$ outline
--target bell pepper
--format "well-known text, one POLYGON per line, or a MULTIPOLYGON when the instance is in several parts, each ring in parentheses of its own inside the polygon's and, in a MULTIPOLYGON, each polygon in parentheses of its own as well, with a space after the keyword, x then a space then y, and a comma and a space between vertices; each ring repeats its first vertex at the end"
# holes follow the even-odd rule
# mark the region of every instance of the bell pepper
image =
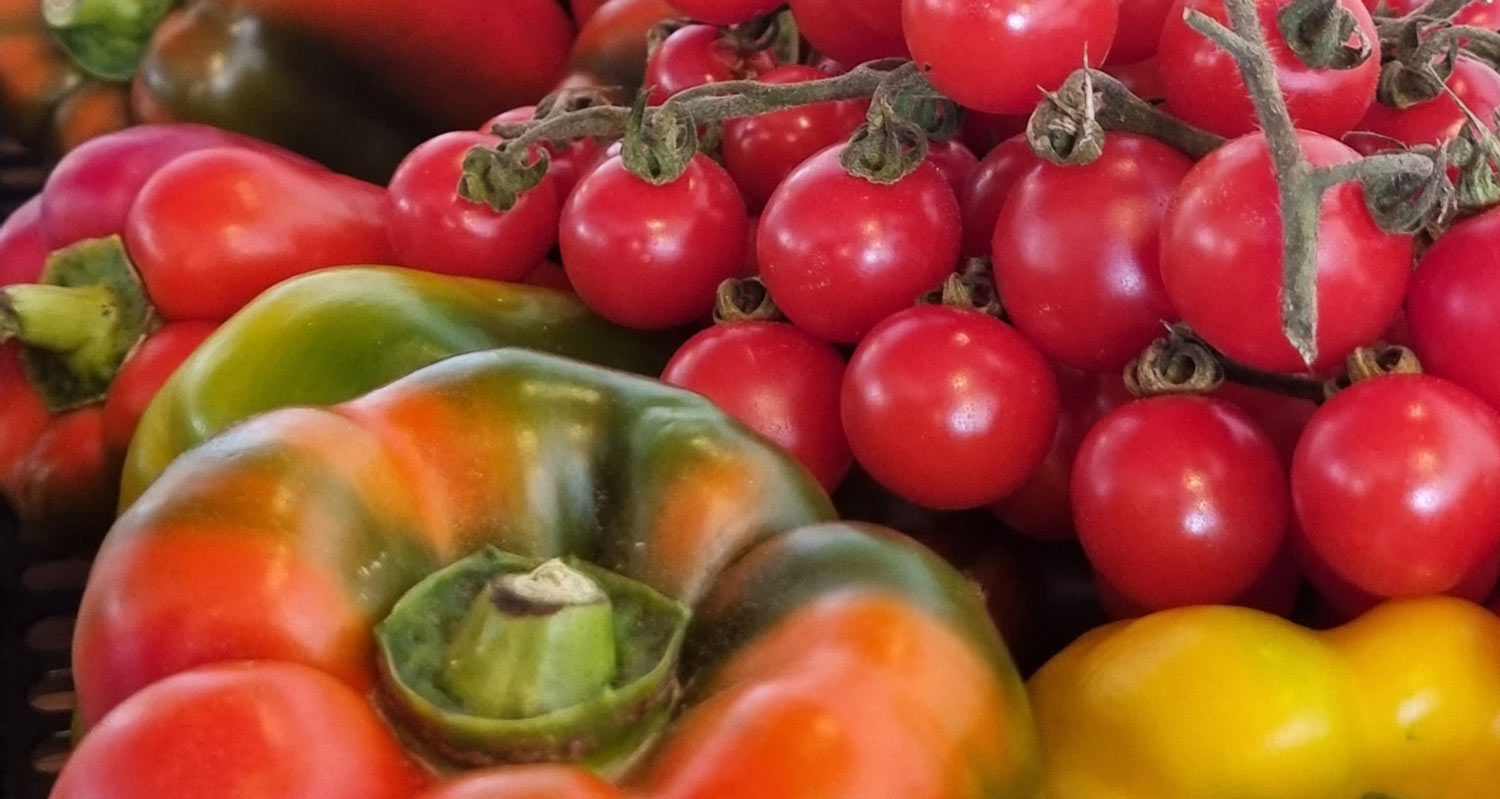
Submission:
POLYGON ((448 130, 470 129, 499 111, 537 101, 562 77, 574 31, 565 9, 554 0, 445 0, 439 10, 422 0, 192 0, 180 4, 166 0, 29 0, 33 15, 40 4, 52 34, 81 73, 131 85, 130 115, 137 121, 198 121, 266 139, 310 156, 341 172, 383 183, 402 157, 424 139, 448 130))
POLYGON ((1315 633, 1280 618, 1249 609, 1209 606, 1171 610, 1090 631, 1033 675, 1028 687, 1041 737, 1048 799, 1375 799, 1480 799, 1494 795, 1500 780, 1500 618, 1480 606, 1446 596, 1390 601, 1339 628, 1315 633))
POLYGON ((807 799, 1033 799, 1037 785, 1035 741, 1023 688, 976 591, 942 559, 890 530, 829 521, 831 502, 801 465, 699 396, 640 377, 528 350, 504 349, 455 356, 339 406, 274 410, 233 428, 177 459, 116 523, 98 556, 81 605, 73 653, 83 739, 58 781, 53 799, 224 796, 303 799, 331 785, 357 784, 371 797, 410 797, 415 788, 395 777, 368 789, 367 773, 400 774, 387 747, 342 737, 365 721, 326 726, 309 740, 297 732, 329 724, 322 711, 281 700, 275 681, 321 696, 317 708, 370 695, 412 757, 438 776, 486 768, 485 779, 505 781, 513 763, 565 763, 561 781, 600 787, 582 768, 645 796, 807 799), (317 749, 314 768, 299 751, 317 749))

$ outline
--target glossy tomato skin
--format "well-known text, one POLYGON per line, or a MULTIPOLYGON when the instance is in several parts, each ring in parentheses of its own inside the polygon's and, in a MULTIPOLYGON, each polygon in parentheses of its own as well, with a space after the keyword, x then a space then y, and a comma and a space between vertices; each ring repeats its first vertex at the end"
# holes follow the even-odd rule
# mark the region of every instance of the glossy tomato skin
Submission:
POLYGON ((961 104, 983 112, 1011 114, 1028 113, 1041 98, 1040 89, 1054 89, 1085 62, 1096 68, 1103 62, 1116 32, 1118 16, 1117 0, 903 0, 903 26, 908 47, 935 87, 961 104))
POLYGON ((851 15, 847 8, 848 0, 789 0, 789 5, 803 37, 820 53, 850 65, 887 57, 906 57, 906 45, 899 32, 892 34, 874 29, 851 15))
MULTIPOLYGON (((555 183, 560 201, 565 201, 579 180, 603 160, 605 151, 596 138, 585 138, 566 143, 550 143, 542 145, 549 154, 548 174, 555 183)), ((532 121, 535 117, 536 106, 522 106, 501 113, 486 121, 478 130, 488 135, 496 124, 532 121)))
MULTIPOLYGON (((1452 19, 1455 24, 1476 26, 1495 30, 1500 29, 1500 5, 1482 0, 1471 0, 1460 12, 1454 15, 1452 19)), ((1428 0, 1383 0, 1387 16, 1403 16, 1425 5, 1428 0)), ((1373 12, 1381 5, 1382 0, 1364 0, 1365 6, 1373 12)))
POLYGON ((768 51, 740 53, 719 28, 709 25, 688 25, 673 32, 657 47, 648 60, 645 75, 645 85, 652 88, 651 103, 655 105, 663 103, 669 97, 683 90, 706 84, 733 80, 750 76, 775 66, 774 56, 768 51))
POLYGON ((998 217, 993 239, 993 258, 998 285, 1012 323, 1050 358, 1085 371, 1117 371, 1162 334, 1164 324, 1177 317, 1162 283, 1159 264, 1161 222, 1174 191, 1194 163, 1171 147, 1144 136, 1115 132, 1108 137, 1100 158, 1085 166, 1062 167, 1046 162, 1027 172, 1011 190, 998 217))
MULTIPOLYGON (((780 183, 803 162, 823 149, 846 141, 865 120, 869 102, 850 100, 797 107, 767 114, 730 120, 725 123, 722 144, 724 165, 741 189, 752 209, 762 207, 780 183)), ((828 78, 827 74, 813 67, 798 65, 788 65, 765 72, 756 79, 771 84, 788 84, 828 78)))
POLYGON ((657 187, 627 171, 620 156, 610 158, 582 180, 564 207, 559 241, 565 270, 574 289, 592 310, 617 324, 644 329, 662 329, 706 319, 712 309, 718 284, 741 273, 749 223, 743 199, 727 172, 705 156, 697 154, 679 179, 657 187))
POLYGON ((1364 118, 1348 139, 1350 145, 1367 154, 1393 147, 1391 140, 1406 145, 1441 144, 1454 138, 1468 121, 1464 111, 1465 107, 1493 130, 1495 111, 1500 108, 1500 74, 1480 61, 1467 57, 1459 57, 1445 87, 1453 94, 1443 93, 1432 99, 1403 109, 1394 108, 1378 102, 1372 104, 1364 118))
MULTIPOLYGON (((1179 314, 1198 334, 1230 357, 1265 371, 1302 372, 1309 368, 1281 332, 1282 235, 1277 188, 1263 134, 1254 134, 1229 142, 1199 162, 1182 181, 1167 210, 1162 229, 1161 272, 1168 295, 1179 314)), ((1356 181, 1332 187, 1324 196, 1319 226, 1317 264, 1318 356, 1312 368, 1320 372, 1340 364, 1354 348, 1373 343, 1397 317, 1412 264, 1413 239, 1406 235, 1387 234, 1378 228, 1364 204, 1363 190, 1356 181)), ((1306 157, 1316 167, 1354 160, 1359 154, 1341 143, 1318 134, 1302 132, 1298 136, 1306 157)))
POLYGON ((387 194, 384 188, 295 161, 246 149, 207 149, 179 157, 160 170, 143 187, 128 216, 125 231, 126 247, 139 270, 152 303, 165 318, 177 320, 223 320, 279 281, 306 272, 314 265, 381 264, 393 261, 386 235, 387 194))
POLYGON ((242 799, 406 799, 429 781, 405 753, 364 696, 320 670, 290 662, 228 661, 188 670, 146 687, 127 700, 91 729, 66 764, 50 796, 54 799, 195 799, 212 796, 232 796, 242 799))
POLYGON ((646 68, 648 33, 659 22, 680 17, 680 13, 664 0, 611 0, 598 8, 581 28, 570 52, 568 67, 570 74, 588 76, 604 86, 621 86, 633 91, 641 86, 646 68))
POLYGON ((1495 408, 1500 410, 1500 373, 1493 356, 1493 345, 1500 333, 1500 211, 1491 210, 1456 224, 1425 251, 1412 278, 1405 309, 1412 345, 1427 372, 1452 381, 1472 391, 1495 408))
POLYGON ((1072 499, 1079 538, 1095 569, 1133 603, 1155 610, 1187 605, 1229 602, 1249 588, 1266 571, 1284 541, 1290 513, 1285 471, 1271 443, 1242 410, 1223 401, 1197 396, 1162 396, 1128 403, 1103 418, 1085 437, 1072 472, 1072 499))
POLYGON ((1058 381, 1060 404, 1058 422, 1052 445, 1040 466, 1023 486, 993 507, 994 512, 1008 527, 1025 536, 1042 541, 1068 541, 1076 537, 1071 498, 1071 476, 1076 456, 1084 438, 1098 420, 1132 399, 1119 374, 1091 374, 1053 362, 1053 368, 1058 381))
POLYGON ((841 402, 844 427, 858 463, 887 488, 913 502, 937 509, 974 508, 996 501, 1020 487, 1038 468, 1050 447, 1057 422, 1059 398, 1056 379, 1045 359, 1018 332, 994 318, 971 310, 935 305, 911 307, 884 320, 859 344, 845 375, 841 402))
MULTIPOLYGON (((1166 16, 1157 54, 1168 110, 1183 120, 1225 137, 1238 137, 1260 129, 1255 113, 1234 60, 1214 43, 1187 25, 1183 17, 1185 10, 1197 10, 1223 23, 1227 19, 1222 0, 1180 0, 1166 16)), ((1262 28, 1277 66, 1277 79, 1296 127, 1337 138, 1355 127, 1373 103, 1380 69, 1380 56, 1373 20, 1359 0, 1339 0, 1342 7, 1354 15, 1359 30, 1375 51, 1357 67, 1342 70, 1309 68, 1288 46, 1278 30, 1276 14, 1293 0, 1256 0, 1262 28)))
POLYGON ((772 12, 780 5, 780 0, 670 0, 672 6, 686 16, 695 20, 713 25, 731 25, 745 22, 755 17, 772 12))
POLYGON ((963 256, 978 257, 992 254, 996 223, 1011 189, 1030 171, 1044 162, 1034 154, 1023 134, 1006 139, 988 152, 958 194, 963 218, 963 256))
POLYGON ((961 142, 956 140, 929 141, 927 160, 936 166, 950 186, 956 197, 973 178, 979 167, 978 158, 961 142))
POLYGON ((848 470, 852 457, 839 418, 840 388, 845 369, 844 360, 830 344, 787 323, 745 321, 720 324, 699 332, 679 348, 660 377, 664 382, 698 392, 713 401, 718 407, 781 446, 803 464, 828 492, 836 488, 848 470))
POLYGON ((398 166, 389 184, 389 234, 392 252, 400 265, 437 273, 505 281, 520 280, 544 259, 555 243, 561 204, 556 184, 549 173, 537 186, 520 195, 512 208, 503 212, 458 196, 465 155, 475 146, 495 147, 502 142, 497 136, 469 131, 456 131, 439 135, 416 147, 398 166))
POLYGON ((1313 416, 1296 450, 1291 476, 1297 518, 1313 551, 1338 575, 1362 590, 1386 597, 1410 596, 1449 591, 1500 549, 1500 417, 1478 397, 1457 385, 1430 375, 1392 375, 1366 380, 1335 396, 1313 416))
POLYGON ((791 321, 811 333, 834 342, 855 343, 884 318, 913 304, 921 294, 938 286, 957 267, 961 237, 961 216, 956 198, 941 172, 928 161, 894 184, 877 184, 846 173, 840 161, 841 145, 822 150, 796 169, 774 192, 761 217, 756 249, 763 279, 774 300, 791 321))
POLYGON ((1111 64, 1135 64, 1148 58, 1156 53, 1164 24, 1176 0, 1120 0, 1117 31, 1107 61, 1111 64))

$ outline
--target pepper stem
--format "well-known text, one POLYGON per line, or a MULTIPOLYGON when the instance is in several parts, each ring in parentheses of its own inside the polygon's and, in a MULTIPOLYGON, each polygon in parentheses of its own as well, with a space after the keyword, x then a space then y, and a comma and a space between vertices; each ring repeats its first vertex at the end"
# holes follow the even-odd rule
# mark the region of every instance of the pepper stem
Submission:
POLYGON ((40 284, 16 284, 0 290, 0 341, 14 338, 28 345, 62 354, 75 355, 85 362, 98 363, 109 356, 110 335, 119 316, 119 302, 114 292, 106 286, 97 285, 75 286, 56 286, 40 284))
POLYGON ((498 575, 475 599, 449 647, 444 680, 448 689, 469 712, 496 718, 529 718, 577 704, 600 693, 613 677, 617 666, 611 602, 606 594, 588 577, 554 558, 527 573, 498 575))

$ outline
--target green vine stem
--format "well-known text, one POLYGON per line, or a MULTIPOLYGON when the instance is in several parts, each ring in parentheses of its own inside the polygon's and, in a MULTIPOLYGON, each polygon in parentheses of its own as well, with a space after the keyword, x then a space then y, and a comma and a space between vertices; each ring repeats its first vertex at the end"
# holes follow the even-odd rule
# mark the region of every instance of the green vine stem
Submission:
MULTIPOLYGON (((660 106, 642 110, 639 124, 650 131, 671 127, 670 119, 699 126, 731 119, 765 114, 803 105, 870 97, 887 81, 898 82, 938 97, 911 61, 887 59, 863 64, 842 75, 794 84, 771 84, 748 80, 711 83, 680 92, 660 106), (658 117, 670 123, 664 127, 658 117)), ((608 140, 621 139, 630 128, 633 108, 606 104, 526 122, 496 125, 492 132, 508 140, 496 148, 475 147, 467 156, 460 195, 473 201, 485 203, 498 210, 508 209, 515 199, 515 182, 502 179, 497 173, 525 167, 533 186, 545 171, 545 155, 531 152, 532 145, 591 137, 608 140)))
POLYGON ((1102 152, 1104 131, 1115 131, 1141 134, 1163 142, 1197 160, 1223 144, 1224 138, 1190 125, 1163 112, 1154 105, 1136 96, 1119 80, 1099 70, 1084 68, 1074 72, 1056 91, 1044 93, 1044 98, 1029 119, 1026 132, 1028 142, 1037 155, 1059 165, 1085 165, 1097 159, 1102 152))
POLYGON ((1259 21, 1256 0, 1224 0, 1230 27, 1196 10, 1186 11, 1185 20, 1192 28, 1215 42, 1236 61, 1264 132, 1277 181, 1283 231, 1282 328, 1286 338, 1309 366, 1317 360, 1317 239, 1323 194, 1330 188, 1350 180, 1362 180, 1376 221, 1385 229, 1411 230, 1414 215, 1424 217, 1442 193, 1430 189, 1432 183, 1446 180, 1442 153, 1433 148, 1420 152, 1382 154, 1331 167, 1315 167, 1306 160, 1277 79, 1276 67, 1259 21), (1415 189, 1419 195, 1398 201, 1382 199, 1401 189, 1415 189))

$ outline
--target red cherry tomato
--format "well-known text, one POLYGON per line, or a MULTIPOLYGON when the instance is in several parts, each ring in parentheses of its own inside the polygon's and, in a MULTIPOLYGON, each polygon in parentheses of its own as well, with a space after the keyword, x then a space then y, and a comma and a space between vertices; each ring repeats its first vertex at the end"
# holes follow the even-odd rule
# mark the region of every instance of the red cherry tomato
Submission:
POLYGON ((1025 132, 1030 114, 998 115, 966 110, 962 122, 960 140, 978 157, 983 158, 1003 141, 1025 132))
POLYGON ((642 85, 647 61, 648 34, 655 25, 665 20, 677 18, 681 15, 665 0, 610 0, 599 8, 581 28, 570 52, 568 68, 570 73, 590 76, 603 86, 620 86, 633 90, 642 85))
POLYGON ((1500 74, 1480 61, 1460 56, 1445 85, 1452 94, 1443 93, 1432 99, 1403 109, 1397 109, 1375 102, 1355 131, 1345 138, 1353 147, 1368 154, 1399 145, 1441 144, 1455 138, 1468 119, 1463 110, 1467 108, 1493 131, 1495 111, 1500 110, 1500 74))
POLYGON ((588 21, 599 8, 606 4, 610 0, 569 0, 569 6, 575 25, 581 27, 588 21))
POLYGON ((836 145, 814 156, 792 173, 775 191, 762 214, 757 249, 763 280, 774 299, 791 321, 811 333, 834 342, 855 342, 888 315, 912 305, 921 294, 938 286, 957 266, 961 233, 960 211, 950 186, 936 167, 928 162, 894 184, 876 184, 846 173, 838 157, 842 148, 836 145))
MULTIPOLYGON (((796 167, 821 150, 846 141, 865 120, 869 102, 850 100, 797 107, 762 115, 730 120, 725 123, 722 146, 725 166, 745 195, 750 207, 761 208, 777 187, 796 167)), ((787 84, 828 78, 827 74, 813 67, 792 65, 769 70, 757 79, 768 84, 787 84)))
POLYGON ((999 320, 976 311, 935 305, 911 307, 884 320, 858 345, 846 373, 842 393, 842 421, 858 463, 883 485, 912 502, 939 509, 974 508, 994 502, 1020 487, 1037 470, 1050 447, 1057 422, 1059 400, 1056 380, 1045 359, 1019 334, 999 320))
MULTIPOLYGON (((553 143, 542 145, 547 151, 549 156, 548 174, 556 184, 558 197, 564 202, 582 176, 590 171, 604 159, 604 150, 595 138, 582 138, 565 144, 553 143)), ((535 106, 522 106, 496 115, 479 128, 479 132, 489 133, 496 124, 532 121, 535 117, 535 106)))
POLYGON ((721 26, 739 24, 773 11, 781 4, 780 0, 669 0, 672 6, 689 18, 702 22, 721 26))
MULTIPOLYGON (((888 57, 905 57, 906 45, 899 32, 892 34, 878 31, 852 17, 846 6, 851 0, 789 0, 789 5, 803 37, 820 53, 851 65, 888 57)), ((863 3, 870 0, 852 0, 863 3)))
POLYGON ((1282 545, 1290 517, 1286 474, 1270 441, 1245 413, 1230 403, 1199 396, 1163 396, 1128 403, 1103 418, 1084 438, 1072 474, 1072 498, 1079 539, 1096 571, 1130 601, 1153 610, 1189 605, 1227 603, 1249 589, 1269 566, 1282 545))
MULTIPOLYGON (((1281 332, 1282 235, 1278 191, 1264 137, 1254 133, 1225 144, 1198 163, 1183 180, 1168 209, 1161 230, 1161 272, 1170 300, 1184 320, 1201 336, 1230 357, 1265 371, 1300 372, 1308 368, 1281 332)), ((1366 208, 1361 185, 1350 181, 1330 189, 1323 198, 1317 239, 1317 371, 1338 365, 1354 348, 1372 343, 1393 320, 1401 304, 1411 267, 1413 247, 1411 236, 1387 234, 1378 228, 1366 208)), ((1301 132, 1298 139, 1310 163, 1320 166, 1341 163, 1359 157, 1351 148, 1319 134, 1301 132)))
MULTIPOLYGON (((1496 30, 1500 30, 1500 5, 1482 0, 1473 0, 1451 18, 1454 23, 1460 25, 1468 25, 1496 30)), ((1386 9, 1385 15, 1392 17, 1403 16, 1427 4, 1428 0, 1382 0, 1386 9)), ((1365 6, 1373 12, 1382 4, 1381 0, 1364 0, 1365 6)))
POLYGON ((894 38, 900 38, 903 32, 902 23, 902 0, 844 0, 844 6, 850 16, 864 26, 882 35, 894 38))
MULTIPOLYGON (((1187 9, 1197 10, 1225 24, 1226 16, 1222 0, 1180 0, 1167 15, 1157 55, 1168 111, 1183 120, 1223 136, 1236 137, 1251 133, 1260 127, 1237 66, 1228 53, 1188 25, 1182 16, 1187 9)), ((1338 137, 1356 127, 1373 102, 1381 66, 1377 36, 1371 16, 1359 0, 1340 0, 1340 5, 1354 14, 1359 31, 1375 51, 1363 63, 1350 69, 1310 68, 1287 45, 1278 28, 1277 13, 1293 0, 1257 0, 1261 26, 1277 66, 1277 79, 1292 117, 1299 128, 1338 137)))
POLYGON ((652 88, 651 103, 656 106, 678 92, 704 84, 729 81, 748 77, 776 67, 773 54, 764 50, 749 54, 738 51, 719 28, 708 25, 689 25, 673 32, 657 47, 648 60, 645 75, 645 85, 652 88))
POLYGON ((1102 69, 1117 79, 1131 92, 1142 99, 1153 102, 1164 101, 1165 91, 1157 58, 1153 56, 1138 62, 1107 64, 1102 69))
POLYGON ((1023 486, 993 507, 996 516, 1014 531, 1033 539, 1044 541, 1064 541, 1076 537, 1070 492, 1073 464, 1084 437, 1099 419, 1132 399, 1118 374, 1096 375, 1053 363, 1054 372, 1058 380, 1060 403, 1058 423, 1051 447, 1040 466, 1023 486))
POLYGON ((993 237, 993 259, 1001 295, 1012 323, 1051 359, 1087 371, 1117 371, 1163 333, 1163 324, 1177 317, 1162 284, 1158 262, 1162 218, 1174 191, 1194 163, 1173 148, 1148 137, 1124 133, 1109 134, 1101 157, 1086 166, 1063 167, 1044 162, 1016 182, 1000 212, 993 237))
POLYGON ((1500 365, 1494 357, 1494 343, 1500 340, 1500 209, 1494 209, 1458 223, 1424 252, 1408 291, 1406 313, 1411 343, 1427 372, 1454 382, 1476 393, 1493 407, 1500 410, 1500 365))
POLYGON ((1028 172, 1043 162, 1034 154, 1024 136, 1017 135, 1007 139, 989 151, 958 194, 962 212, 964 237, 963 252, 964 257, 978 257, 992 254, 996 224, 1002 208, 1013 186, 1028 172))
POLYGON ((962 143, 956 140, 930 141, 926 159, 938 168, 956 196, 965 188, 979 168, 979 162, 976 156, 962 143))
POLYGON ((983 112, 1016 114, 1030 111, 1041 98, 1041 89, 1055 89, 1086 61, 1095 68, 1104 60, 1117 30, 1117 0, 904 0, 903 23, 907 47, 937 89, 963 105, 983 112))
POLYGON ((1107 59, 1109 64, 1133 64, 1149 58, 1156 53, 1162 29, 1175 0, 1120 0, 1117 31, 1107 59))
MULTIPOLYGON (((1250 608, 1284 617, 1290 617, 1294 611, 1302 583, 1302 575, 1295 560, 1285 545, 1252 586, 1225 604, 1250 608)), ((1102 576, 1096 576, 1100 601, 1110 618, 1116 620, 1138 618, 1154 612, 1150 607, 1133 601, 1102 576)))
POLYGON ((1226 381, 1212 396, 1231 402, 1245 412, 1269 438, 1286 468, 1290 469, 1295 448, 1308 422, 1319 407, 1311 400, 1226 381))
POLYGON ((663 329, 705 319, 713 308, 716 289, 722 281, 741 274, 749 222, 743 199, 727 172, 706 156, 696 155, 680 178, 658 187, 629 172, 619 156, 606 161, 581 181, 563 209, 559 242, 565 271, 576 292, 590 308, 611 321, 634 328, 663 329))
POLYGON ((765 322, 736 322, 716 325, 696 334, 677 351, 660 377, 664 382, 701 393, 734 417, 781 446, 806 467, 827 491, 835 489, 849 468, 852 456, 839 420, 839 395, 846 363, 833 346, 789 324, 765 322))
POLYGON ((1314 553, 1340 577, 1364 591, 1386 597, 1419 595, 1449 591, 1500 549, 1500 417, 1475 395, 1450 382, 1428 375, 1395 375, 1366 380, 1333 397, 1311 419, 1295 452, 1291 478, 1297 518, 1314 553))
POLYGON ((457 190, 466 153, 475 146, 495 146, 502 140, 492 135, 470 131, 444 133, 416 147, 398 166, 389 184, 389 234, 392 251, 400 265, 438 273, 505 281, 519 280, 535 268, 555 244, 560 208, 557 186, 550 175, 543 176, 541 183, 521 195, 511 209, 502 212, 460 197, 457 190))
POLYGON ((106 715, 82 740, 65 765, 50 796, 54 799, 199 799, 210 796, 243 799, 328 799, 334 797, 406 799, 429 782, 408 757, 365 697, 323 672, 291 662, 227 662, 203 666, 168 677, 139 691, 106 715))

